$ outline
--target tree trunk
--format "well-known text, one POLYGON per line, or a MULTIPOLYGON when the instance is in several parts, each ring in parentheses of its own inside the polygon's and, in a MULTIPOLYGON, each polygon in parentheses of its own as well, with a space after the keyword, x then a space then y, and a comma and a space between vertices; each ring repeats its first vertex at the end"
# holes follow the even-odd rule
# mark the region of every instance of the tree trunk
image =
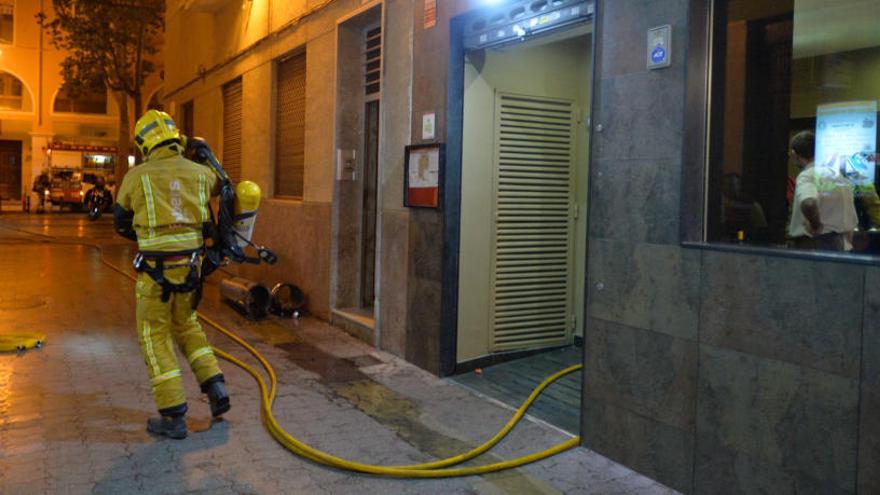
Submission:
POLYGON ((119 119, 118 148, 115 169, 115 176, 117 187, 117 191, 128 169, 128 158, 131 145, 131 132, 129 120, 128 102, 128 98, 125 93, 120 91, 115 93, 119 109, 119 119))
MULTIPOLYGON (((137 89, 134 94, 134 111, 135 113, 134 118, 136 122, 142 115, 142 98, 140 89, 137 89)), ((142 153, 140 149, 136 147, 134 154, 136 162, 139 164, 143 162, 145 158, 142 153)))
POLYGON ((139 119, 143 114, 142 92, 139 87, 134 94, 134 112, 135 119, 139 119))
MULTIPOLYGON (((142 22, 139 31, 138 40, 136 48, 136 57, 134 71, 134 90, 132 95, 134 100, 134 104, 135 120, 140 119, 143 113, 142 91, 143 81, 143 64, 142 60, 143 54, 144 30, 145 28, 142 22)), ((142 162, 144 158, 140 149, 137 149, 135 155, 138 163, 142 162)))

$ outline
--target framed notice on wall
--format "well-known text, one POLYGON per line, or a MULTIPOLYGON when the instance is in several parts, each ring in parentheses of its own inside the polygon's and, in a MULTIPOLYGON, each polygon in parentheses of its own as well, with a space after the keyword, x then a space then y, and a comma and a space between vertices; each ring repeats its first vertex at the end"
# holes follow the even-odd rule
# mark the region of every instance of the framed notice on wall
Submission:
POLYGON ((405 184, 404 195, 404 206, 411 207, 440 208, 442 176, 445 158, 445 146, 441 143, 414 145, 406 146, 404 177, 405 184))

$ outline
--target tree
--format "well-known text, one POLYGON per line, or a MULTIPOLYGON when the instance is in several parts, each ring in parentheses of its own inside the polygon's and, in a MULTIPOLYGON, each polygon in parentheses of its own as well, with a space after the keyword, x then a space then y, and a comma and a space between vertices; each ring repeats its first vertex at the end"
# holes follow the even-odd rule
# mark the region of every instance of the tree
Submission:
POLYGON ((160 50, 158 45, 164 25, 165 0, 53 0, 55 16, 50 20, 43 12, 38 15, 38 22, 49 34, 55 47, 68 52, 61 69, 65 88, 73 97, 93 91, 96 87, 110 90, 119 104, 119 121, 118 151, 115 171, 116 181, 120 183, 128 168, 128 156, 131 145, 131 127, 128 101, 133 99, 135 116, 140 116, 143 106, 142 88, 145 80, 157 68, 149 58, 160 50))

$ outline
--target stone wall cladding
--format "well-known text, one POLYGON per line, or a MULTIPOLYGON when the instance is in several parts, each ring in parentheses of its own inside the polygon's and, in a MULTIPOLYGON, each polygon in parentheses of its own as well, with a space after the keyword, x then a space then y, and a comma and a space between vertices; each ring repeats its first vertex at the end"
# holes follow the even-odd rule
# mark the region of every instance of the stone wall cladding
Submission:
POLYGON ((686 493, 873 493, 880 487, 880 339, 880 270, 850 264, 698 250, 679 247, 683 145, 695 136, 684 135, 688 0, 608 0, 599 2, 596 85, 590 197, 588 322, 585 350, 587 367, 583 421, 584 445, 686 493), (646 71, 644 50, 647 28, 667 24, 673 25, 672 68, 646 71))

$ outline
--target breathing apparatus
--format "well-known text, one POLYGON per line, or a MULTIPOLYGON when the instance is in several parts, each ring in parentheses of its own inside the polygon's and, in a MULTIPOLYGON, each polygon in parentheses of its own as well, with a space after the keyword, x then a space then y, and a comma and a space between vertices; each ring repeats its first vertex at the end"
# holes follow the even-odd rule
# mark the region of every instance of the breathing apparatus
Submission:
POLYGON ((262 262, 273 265, 278 260, 274 252, 263 246, 255 244, 252 240, 252 236, 261 194, 259 186, 251 181, 244 181, 235 186, 205 140, 199 137, 187 138, 184 155, 190 160, 212 168, 221 182, 217 215, 215 221, 213 209, 211 209, 212 220, 205 228, 205 238, 212 241, 206 248, 206 254, 202 269, 202 277, 207 276, 221 266, 229 262, 258 264, 262 262), (244 250, 249 246, 257 252, 257 257, 248 256, 244 250))

